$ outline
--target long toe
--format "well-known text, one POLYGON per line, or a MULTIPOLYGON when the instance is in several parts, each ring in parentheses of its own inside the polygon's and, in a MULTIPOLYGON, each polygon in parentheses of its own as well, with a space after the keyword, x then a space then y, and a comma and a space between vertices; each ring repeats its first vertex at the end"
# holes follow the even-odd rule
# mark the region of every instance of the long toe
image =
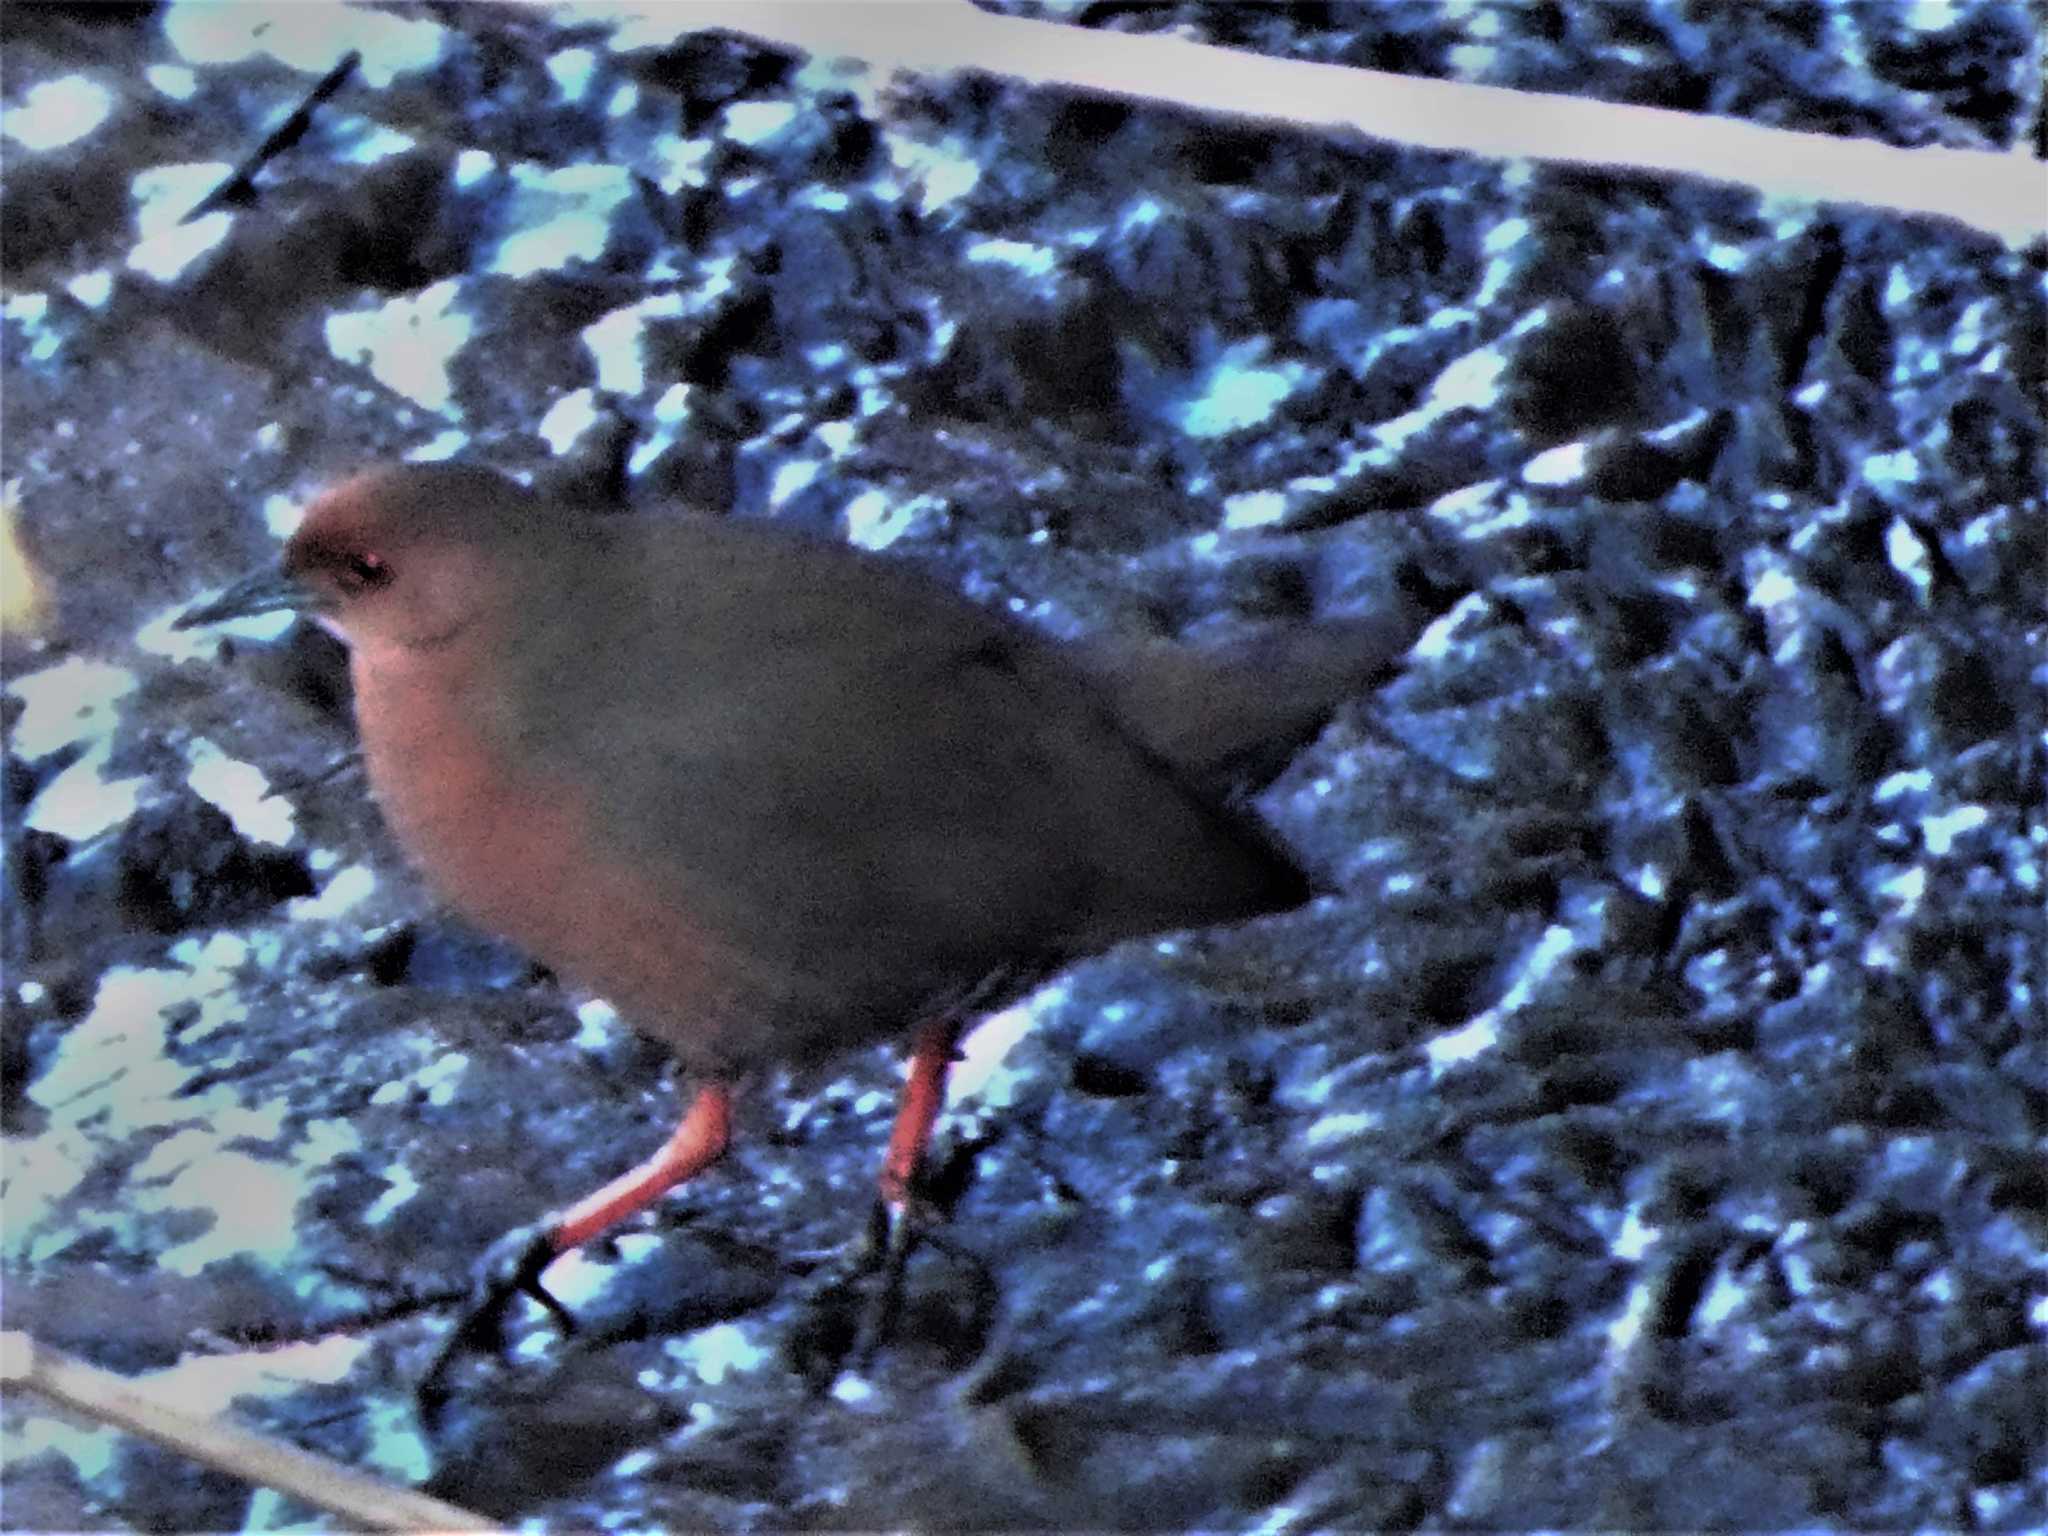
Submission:
POLYGON ((851 1354, 851 1364, 863 1370, 894 1333, 901 1311, 905 1275, 911 1252, 927 1237, 944 1251, 953 1248, 930 1231, 930 1224, 921 1219, 913 1202, 896 1203, 877 1201, 865 1240, 872 1274, 851 1354))
POLYGON ((560 1252, 555 1236, 556 1223, 550 1219, 507 1232, 487 1249, 474 1269, 470 1297, 463 1313, 419 1380, 414 1393, 424 1416, 431 1420, 448 1399, 450 1374, 458 1360, 468 1355, 499 1356, 504 1350, 506 1314, 517 1296, 528 1296, 543 1306, 565 1335, 575 1331, 574 1315, 541 1284, 540 1274, 560 1252))
POLYGON ((866 1370, 889 1345, 897 1341, 942 1351, 951 1366, 961 1366, 978 1356, 994 1324, 998 1294, 991 1268, 978 1255, 938 1233, 932 1221, 921 1218, 916 1205, 894 1206, 877 1201, 867 1227, 814 1276, 800 1305, 802 1319, 789 1345, 791 1363, 822 1392, 845 1369, 866 1370), (909 1284, 912 1255, 928 1249, 946 1258, 945 1277, 914 1288, 909 1284))

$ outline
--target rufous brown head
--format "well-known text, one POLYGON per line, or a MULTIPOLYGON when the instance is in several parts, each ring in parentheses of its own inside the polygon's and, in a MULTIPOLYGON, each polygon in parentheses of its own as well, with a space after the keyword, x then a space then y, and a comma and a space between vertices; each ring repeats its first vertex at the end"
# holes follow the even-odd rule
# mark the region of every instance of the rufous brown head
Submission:
POLYGON ((288 608, 308 613, 356 647, 428 647, 444 644, 471 624, 487 603, 504 600, 538 530, 533 496, 517 483, 493 471, 454 465, 420 464, 380 468, 356 476, 317 497, 285 547, 278 567, 245 580, 176 621, 182 629, 288 608))

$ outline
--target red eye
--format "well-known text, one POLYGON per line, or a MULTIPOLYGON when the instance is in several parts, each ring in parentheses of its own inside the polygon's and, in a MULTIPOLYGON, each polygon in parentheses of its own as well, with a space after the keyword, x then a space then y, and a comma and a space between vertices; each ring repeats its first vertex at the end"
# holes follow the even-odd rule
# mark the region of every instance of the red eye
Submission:
POLYGON ((376 589, 386 584, 390 578, 389 567, 381 557, 373 553, 363 553, 348 556, 341 566, 341 586, 352 593, 376 589))

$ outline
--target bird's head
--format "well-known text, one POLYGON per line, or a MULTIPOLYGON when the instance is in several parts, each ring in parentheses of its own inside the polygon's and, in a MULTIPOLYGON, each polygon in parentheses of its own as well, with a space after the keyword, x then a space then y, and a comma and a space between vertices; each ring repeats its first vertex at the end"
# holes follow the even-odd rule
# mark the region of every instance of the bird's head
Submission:
POLYGON ((178 619, 177 628, 187 628, 288 608, 312 615, 356 648, 428 648, 447 643, 492 606, 510 599, 512 580, 538 531, 535 497, 515 482, 491 470, 452 465, 420 464, 376 469, 357 475, 319 496, 308 508, 276 568, 259 573, 178 619))

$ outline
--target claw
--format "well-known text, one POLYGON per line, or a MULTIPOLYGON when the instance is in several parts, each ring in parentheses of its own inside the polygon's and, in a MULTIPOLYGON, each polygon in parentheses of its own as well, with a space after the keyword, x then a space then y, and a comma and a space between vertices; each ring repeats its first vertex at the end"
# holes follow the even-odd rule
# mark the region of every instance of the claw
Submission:
POLYGON ((503 1350, 505 1313, 516 1295, 530 1296, 547 1311, 565 1335, 576 1331, 575 1319, 566 1306, 542 1285, 540 1275, 560 1252, 556 1236, 560 1223, 547 1217, 537 1224, 511 1229, 489 1247, 476 1265, 468 1307, 425 1371, 415 1389, 415 1397, 430 1423, 448 1397, 446 1377, 457 1358, 466 1353, 498 1354, 503 1350))

